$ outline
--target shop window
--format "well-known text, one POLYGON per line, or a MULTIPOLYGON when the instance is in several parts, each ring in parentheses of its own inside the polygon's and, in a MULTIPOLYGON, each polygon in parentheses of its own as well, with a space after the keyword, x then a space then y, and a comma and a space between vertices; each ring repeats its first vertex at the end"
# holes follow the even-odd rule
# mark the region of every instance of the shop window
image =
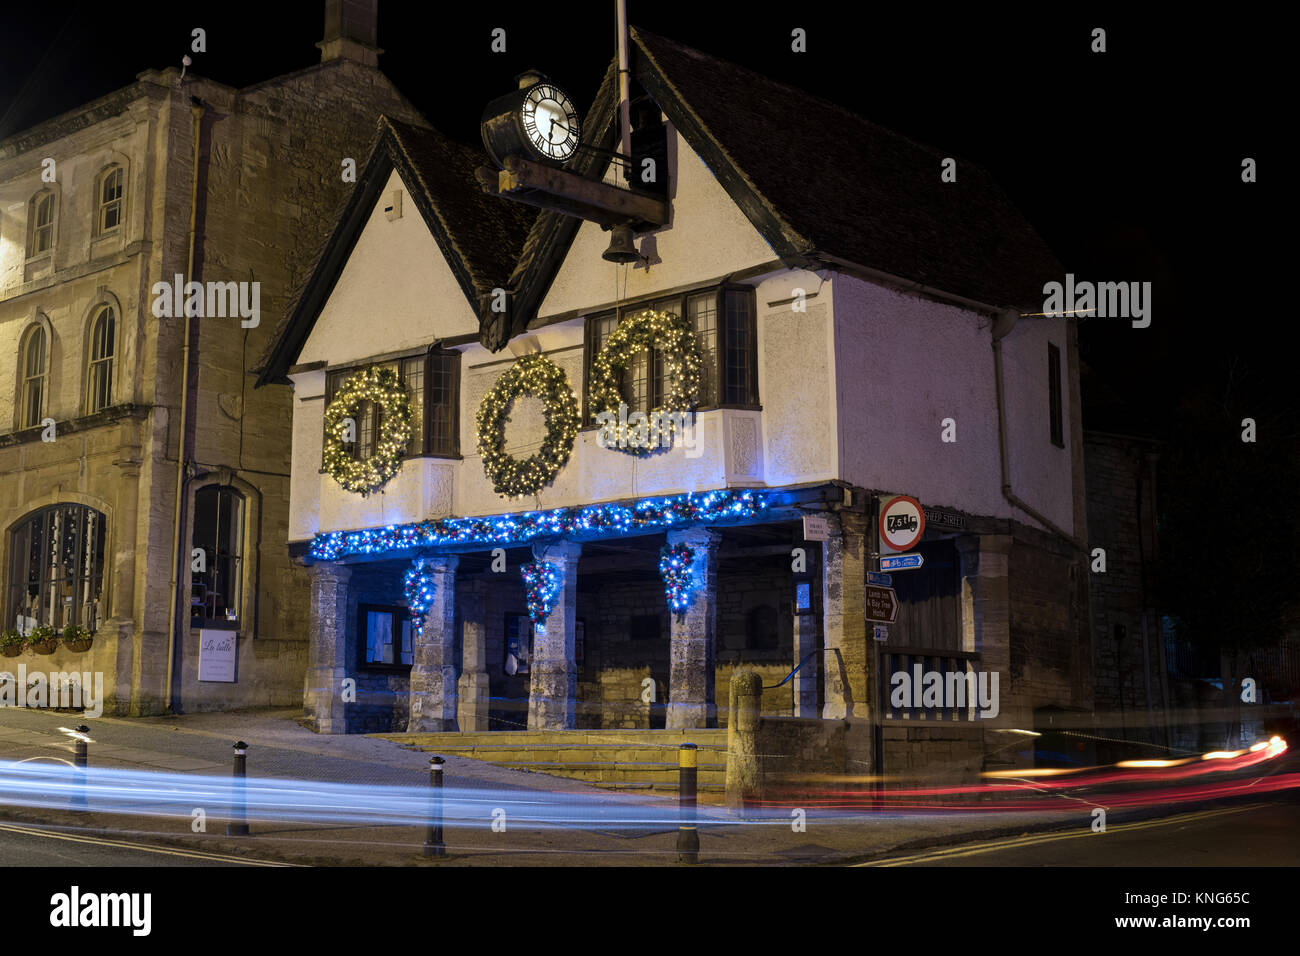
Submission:
POLYGON ((8 598, 6 603, 7 627, 11 626, 23 633, 38 625, 51 626, 60 631, 73 623, 95 633, 102 621, 102 595, 105 545, 105 519, 103 514, 83 505, 61 504, 42 509, 21 520, 11 534, 8 598))
POLYGON ((191 556, 191 620, 194 626, 208 628, 239 628, 241 620, 244 497, 231 487, 211 485, 199 489, 195 496, 194 525, 191 556))

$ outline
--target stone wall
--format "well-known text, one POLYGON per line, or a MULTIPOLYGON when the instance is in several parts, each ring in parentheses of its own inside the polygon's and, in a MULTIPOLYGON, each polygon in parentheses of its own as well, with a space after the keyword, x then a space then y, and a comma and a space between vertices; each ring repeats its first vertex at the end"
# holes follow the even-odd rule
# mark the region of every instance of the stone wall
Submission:
POLYGON ((1100 721, 1110 729, 1106 736, 1165 745, 1166 708, 1175 706, 1168 678, 1160 620, 1151 591, 1151 578, 1157 557, 1154 490, 1155 444, 1149 441, 1090 432, 1085 435, 1085 457, 1090 551, 1101 547, 1105 552, 1105 571, 1089 571, 1096 706, 1100 721))
POLYGON ((884 749, 883 769, 887 776, 900 775, 923 779, 929 782, 963 783, 977 783, 984 764, 986 746, 994 741, 986 740, 985 729, 979 722, 921 722, 888 720, 882 730, 884 749))

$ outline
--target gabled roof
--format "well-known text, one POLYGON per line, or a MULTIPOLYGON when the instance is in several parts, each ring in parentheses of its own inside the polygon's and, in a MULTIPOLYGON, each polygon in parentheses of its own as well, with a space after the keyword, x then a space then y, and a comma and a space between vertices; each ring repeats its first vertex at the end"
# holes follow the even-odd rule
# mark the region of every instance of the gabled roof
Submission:
MULTIPOLYGON (((1041 303, 1043 281, 1064 271, 1046 245, 989 174, 971 162, 958 161, 957 182, 941 182, 941 162, 948 154, 919 144, 840 107, 714 57, 635 27, 631 28, 634 76, 781 259, 827 258, 996 308, 1041 303)), ((534 315, 581 223, 572 218, 545 212, 536 220, 511 285, 516 293, 515 332, 534 315)), ((612 139, 614 99, 609 75, 586 123, 608 143, 612 139)))
POLYGON ((516 266, 536 212, 529 207, 498 200, 483 193, 473 173, 488 161, 485 156, 430 130, 381 116, 378 122, 378 136, 354 187, 327 223, 327 231, 257 367, 257 386, 288 382, 286 371, 294 364, 394 169, 398 172, 472 308, 483 315, 492 288, 503 287, 516 266))

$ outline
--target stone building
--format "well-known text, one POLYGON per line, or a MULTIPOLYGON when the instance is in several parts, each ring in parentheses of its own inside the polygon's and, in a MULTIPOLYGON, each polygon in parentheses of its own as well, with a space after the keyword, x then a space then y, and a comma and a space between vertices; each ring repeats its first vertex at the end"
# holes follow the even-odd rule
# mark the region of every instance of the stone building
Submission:
MULTIPOLYGON (((1155 570, 1159 556, 1157 527, 1156 474, 1160 444, 1149 438, 1090 429, 1084 433, 1090 545, 1104 553, 1091 561, 1104 560, 1104 571, 1099 564, 1090 573, 1096 708, 1103 738, 1170 746, 1171 685, 1165 635, 1154 594, 1155 570)), ((1100 757, 1120 759, 1130 755, 1128 748, 1102 743, 1100 757)))
MULTIPOLYGON (((1042 284, 1064 271, 987 173, 962 161, 957 183, 941 181, 943 156, 847 111, 677 43, 633 29, 633 168, 653 157, 664 174, 650 193, 669 206, 665 224, 639 230, 632 262, 605 261, 611 234, 592 221, 486 194, 498 177, 485 156, 394 120, 385 122, 355 191, 262 362, 260 383, 294 385, 289 544, 312 573, 312 645, 304 708, 318 731, 699 728, 725 724, 727 677, 740 664, 763 675, 763 713, 811 728, 829 721, 855 728, 852 762, 879 766, 869 728, 880 717, 887 766, 1023 764, 1035 759, 1021 732, 1056 713, 1092 713, 1076 325, 1065 317, 1018 318, 1042 310, 1042 284), (893 575, 902 610, 879 645, 863 604, 867 571, 877 570, 877 501, 888 494, 909 494, 924 504, 923 568, 893 575), (629 415, 669 405, 686 354, 698 354, 703 372, 692 426, 649 455, 628 454, 598 417, 616 392, 629 415), (891 675, 921 669, 999 674, 999 712, 982 721, 967 707, 891 705, 891 675)), ((616 85, 612 68, 581 124, 584 146, 566 168, 590 182, 615 183, 616 85)), ((628 418, 643 441, 646 420, 628 418)))
POLYGON ((375 3, 326 2, 321 64, 242 89, 174 69, 145 71, 135 83, 0 142, 0 341, 6 345, 0 371, 0 629, 81 626, 93 632, 93 647, 79 654, 62 645, 47 659, 27 657, 28 667, 103 672, 108 712, 138 714, 299 702, 307 657, 308 581, 286 554, 291 396, 286 388, 252 389, 249 370, 280 314, 308 249, 303 244, 352 187, 341 179, 342 159, 363 156, 380 113, 424 122, 377 68, 375 3), (187 318, 176 300, 190 281, 203 283, 203 310, 187 318), (213 651, 199 673, 201 639, 213 651))

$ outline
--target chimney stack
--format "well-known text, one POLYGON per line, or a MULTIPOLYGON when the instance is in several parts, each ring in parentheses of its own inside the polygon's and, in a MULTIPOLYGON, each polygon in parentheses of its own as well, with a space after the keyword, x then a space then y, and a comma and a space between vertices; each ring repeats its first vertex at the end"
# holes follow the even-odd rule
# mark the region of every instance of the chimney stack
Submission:
POLYGON ((321 50, 322 63, 338 59, 348 59, 370 67, 378 67, 378 55, 383 52, 377 46, 377 12, 378 0, 325 0, 325 21, 323 39, 315 45, 321 50))

